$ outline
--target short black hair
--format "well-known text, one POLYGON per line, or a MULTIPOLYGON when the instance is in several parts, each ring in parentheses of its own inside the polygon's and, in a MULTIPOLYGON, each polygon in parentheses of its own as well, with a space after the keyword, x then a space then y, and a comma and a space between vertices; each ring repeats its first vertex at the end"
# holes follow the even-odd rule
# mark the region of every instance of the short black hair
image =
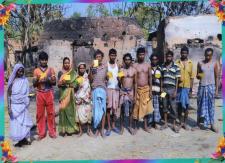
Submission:
POLYGON ((157 57, 157 59, 159 59, 158 55, 154 53, 150 56, 150 59, 152 62, 153 58, 153 57, 157 57))
POLYGON ((112 49, 109 50, 109 55, 112 54, 117 54, 117 51, 116 50, 112 48, 112 49))
POLYGON ((69 60, 70 62, 70 58, 66 57, 63 58, 63 62, 64 64, 65 60, 69 60))
POLYGON ((97 54, 101 54, 102 57, 104 57, 104 54, 101 50, 97 49, 94 54, 94 58, 96 58, 97 54))
POLYGON ((188 53, 189 53, 189 51, 188 47, 184 46, 181 48, 181 53, 185 51, 188 53))
POLYGON ((126 56, 127 57, 131 58, 129 59, 132 60, 132 57, 130 53, 126 53, 125 55, 124 53, 123 60, 124 62, 125 60, 126 56))
POLYGON ((145 53, 145 48, 143 47, 139 47, 137 50, 137 55, 141 53, 145 53))
POLYGON ((166 56, 170 55, 174 56, 174 54, 170 49, 166 54, 166 56))
POLYGON ((205 54, 206 54, 211 51, 213 55, 213 49, 212 48, 208 48, 205 50, 205 54))
POLYGON ((39 53, 39 61, 42 60, 48 60, 48 54, 46 52, 42 51, 40 52, 39 53))

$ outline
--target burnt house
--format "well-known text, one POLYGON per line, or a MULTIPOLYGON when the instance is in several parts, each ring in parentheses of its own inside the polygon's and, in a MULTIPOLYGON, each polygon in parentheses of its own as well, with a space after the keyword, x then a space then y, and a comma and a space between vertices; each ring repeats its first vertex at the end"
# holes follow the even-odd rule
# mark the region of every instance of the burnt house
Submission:
POLYGON ((114 48, 117 50, 118 56, 118 62, 122 63, 122 57, 124 53, 130 52, 132 48, 138 46, 139 42, 144 39, 144 35, 140 27, 135 20, 135 19, 123 17, 102 17, 98 18, 90 17, 82 17, 74 19, 57 20, 49 22, 44 25, 44 30, 40 37, 38 45, 39 45, 39 51, 42 50, 46 51, 49 55, 49 66, 53 66, 57 71, 61 69, 62 65, 62 59, 67 56, 73 60, 74 67, 76 67, 79 62, 86 62, 88 66, 91 64, 93 58, 93 54, 96 49, 99 49, 103 51, 105 55, 104 60, 106 62, 108 58, 108 53, 109 49, 114 48))

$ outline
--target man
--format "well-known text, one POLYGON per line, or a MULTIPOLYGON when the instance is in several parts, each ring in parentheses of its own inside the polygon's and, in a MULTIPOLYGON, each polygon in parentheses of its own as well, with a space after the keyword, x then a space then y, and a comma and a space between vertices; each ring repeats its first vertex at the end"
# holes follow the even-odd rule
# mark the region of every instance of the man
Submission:
POLYGON ((151 62, 152 74, 152 87, 153 101, 153 105, 154 111, 152 116, 150 119, 150 123, 151 121, 157 130, 159 128, 158 124, 159 125, 161 118, 159 107, 159 100, 161 89, 162 82, 161 73, 161 69, 158 63, 159 62, 158 55, 157 55, 153 53, 150 58, 151 62))
POLYGON ((96 133, 96 137, 100 132, 103 138, 105 137, 104 130, 105 123, 106 105, 106 97, 107 93, 106 92, 107 72, 107 67, 102 63, 104 55, 103 51, 97 50, 94 55, 94 64, 91 66, 90 71, 89 77, 91 84, 92 88, 92 92, 93 110, 93 118, 94 128, 97 129, 96 133), (100 124, 101 122, 101 127, 99 126, 100 124))
POLYGON ((137 122, 144 119, 144 131, 148 132, 149 133, 151 132, 150 128, 148 126, 148 121, 147 123, 148 117, 148 115, 153 112, 152 101, 152 81, 151 66, 147 63, 144 62, 145 56, 145 48, 143 47, 141 47, 137 49, 137 63, 134 64, 134 68, 136 69, 137 73, 137 91, 135 104, 133 113, 133 117, 135 121, 135 127, 134 125, 135 130, 134 131, 136 134, 137 130, 137 122))
POLYGON ((48 64, 48 54, 43 51, 39 53, 39 60, 40 66, 34 70, 33 81, 33 85, 36 89, 36 96, 37 112, 37 116, 36 116, 39 139, 39 140, 43 139, 46 135, 46 124, 45 109, 47 112, 47 123, 49 132, 49 136, 52 138, 56 138, 55 114, 54 105, 54 95, 53 86, 56 85, 56 81, 55 72, 53 68, 48 67, 47 62, 48 64))
POLYGON ((163 97, 163 106, 164 120, 164 124, 161 128, 161 129, 165 129, 168 128, 167 119, 167 115, 169 114, 173 120, 173 128, 172 128, 175 133, 179 133, 179 129, 176 125, 177 113, 177 105, 176 100, 178 85, 178 81, 180 77, 180 69, 178 65, 174 63, 173 58, 174 55, 172 51, 168 51, 166 54, 166 60, 164 64, 162 66, 162 78, 163 82, 162 91, 161 97, 163 93, 164 95, 165 93, 165 97, 163 97))
POLYGON ((189 96, 193 95, 192 94, 193 83, 194 77, 193 64, 191 60, 189 58, 188 60, 189 49, 185 46, 181 48, 181 58, 176 62, 180 69, 181 76, 179 82, 177 97, 178 105, 178 118, 180 122, 181 127, 182 127, 186 130, 188 130, 187 123, 188 114, 189 100, 189 96), (182 114, 184 111, 184 120, 182 123, 182 114))
POLYGON ((217 63, 212 61, 213 52, 213 48, 207 48, 205 51, 205 59, 197 64, 197 77, 200 81, 198 91, 197 106, 198 104, 197 119, 197 123, 198 127, 202 127, 200 125, 200 118, 204 118, 204 127, 201 128, 203 129, 207 129, 210 125, 210 129, 214 132, 218 132, 214 125, 214 121, 215 103, 215 96, 218 96, 218 65, 217 63))
POLYGON ((107 74, 108 79, 107 86, 107 119, 108 129, 105 134, 106 136, 110 136, 112 129, 115 133, 119 134, 120 132, 118 128, 116 128, 115 124, 116 120, 119 116, 119 91, 118 80, 118 76, 119 68, 116 62, 117 52, 115 49, 110 49, 109 52, 109 61, 107 66, 108 76, 107 74), (110 121, 111 118, 110 115, 112 111, 112 125, 110 121))
POLYGON ((132 57, 130 53, 128 53, 123 56, 124 67, 122 68, 121 69, 122 74, 123 73, 120 78, 121 87, 120 96, 121 115, 121 135, 123 134, 124 130, 124 116, 129 117, 129 125, 128 129, 132 136, 134 133, 132 128, 133 114, 133 106, 136 100, 136 96, 135 98, 137 88, 136 81, 137 80, 136 71, 131 65, 132 65, 132 57))

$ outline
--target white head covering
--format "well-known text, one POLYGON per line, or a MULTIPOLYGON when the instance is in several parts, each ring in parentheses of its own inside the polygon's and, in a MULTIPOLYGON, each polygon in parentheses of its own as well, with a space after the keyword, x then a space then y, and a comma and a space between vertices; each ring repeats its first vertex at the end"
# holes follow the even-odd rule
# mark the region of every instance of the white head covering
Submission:
MULTIPOLYGON (((20 68, 24 68, 25 67, 21 64, 19 63, 15 65, 13 69, 13 71, 9 78, 8 83, 8 89, 10 87, 16 76, 17 72, 20 68)), ((23 75, 23 77, 24 77, 24 76, 23 75)))

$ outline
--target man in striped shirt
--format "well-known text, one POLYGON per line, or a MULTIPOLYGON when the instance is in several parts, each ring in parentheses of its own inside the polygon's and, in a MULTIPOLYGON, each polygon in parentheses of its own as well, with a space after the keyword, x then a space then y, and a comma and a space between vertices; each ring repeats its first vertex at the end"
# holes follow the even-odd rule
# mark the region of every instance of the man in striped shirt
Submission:
POLYGON ((179 132, 179 128, 176 126, 177 112, 176 96, 177 96, 178 83, 180 76, 180 69, 178 65, 174 63, 173 58, 174 55, 172 51, 168 51, 166 54, 166 60, 164 64, 162 66, 162 83, 163 81, 162 91, 165 95, 166 94, 164 98, 162 95, 163 99, 163 104, 164 120, 165 124, 163 125, 161 129, 164 129, 168 127, 167 121, 167 117, 168 113, 169 113, 173 120, 173 131, 177 133, 179 132))

